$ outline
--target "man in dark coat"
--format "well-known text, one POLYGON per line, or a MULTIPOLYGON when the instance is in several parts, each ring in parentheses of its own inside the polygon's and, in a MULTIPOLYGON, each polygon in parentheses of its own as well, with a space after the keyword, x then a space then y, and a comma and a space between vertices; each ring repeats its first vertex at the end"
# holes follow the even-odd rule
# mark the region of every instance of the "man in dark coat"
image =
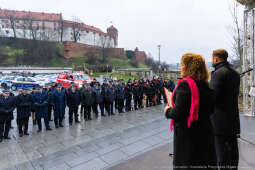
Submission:
POLYGON ((48 114, 48 96, 46 92, 45 91, 44 92, 42 87, 37 87, 37 91, 33 94, 33 98, 35 111, 35 116, 37 121, 38 127, 38 133, 41 132, 42 128, 41 119, 42 118, 44 119, 44 123, 46 128, 46 130, 52 130, 49 125, 48 114))
POLYGON ((75 86, 72 86, 70 91, 69 92, 67 96, 67 105, 69 108, 69 124, 72 125, 73 121, 73 116, 75 117, 75 121, 76 123, 80 123, 79 119, 78 116, 79 118, 78 112, 78 108, 80 104, 81 100, 81 97, 79 92, 76 88, 75 86))
POLYGON ((29 118, 31 114, 31 109, 33 102, 33 100, 32 95, 28 94, 27 90, 28 90, 27 88, 23 88, 22 91, 23 92, 16 97, 17 111, 17 120, 19 132, 19 136, 22 137, 24 135, 29 135, 28 132, 28 126, 29 118), (24 126, 24 130, 23 128, 24 126))
POLYGON ((15 98, 12 96, 10 96, 10 92, 7 90, 3 90, 3 92, 0 96, 0 142, 2 142, 3 138, 9 140, 7 139, 11 139, 8 136, 11 125, 11 121, 13 118, 13 113, 12 113, 15 108, 16 103, 15 102, 15 98))
POLYGON ((82 102, 84 105, 84 120, 92 120, 91 117, 91 110, 93 103, 94 105, 95 99, 95 94, 92 89, 90 85, 89 84, 85 84, 85 87, 83 91, 82 92, 81 96, 82 102))
POLYGON ((102 85, 101 86, 102 93, 103 99, 103 103, 105 110, 106 108, 106 104, 105 93, 108 86, 108 83, 106 79, 105 79, 102 85))
POLYGON ((125 98, 125 85, 123 81, 124 80, 120 80, 120 82, 117 87, 116 95, 118 102, 118 109, 119 113, 123 113, 124 102, 125 98))
POLYGON ((102 90, 99 86, 99 83, 98 82, 94 84, 94 88, 93 88, 95 95, 95 101, 93 105, 93 110, 96 115, 97 118, 98 116, 98 105, 99 105, 101 113, 101 116, 105 116, 104 111, 104 98, 102 90))
POLYGON ((106 90, 106 94, 105 99, 106 97, 106 104, 107 102, 106 107, 106 109, 108 113, 108 116, 112 115, 116 115, 113 113, 113 104, 115 97, 115 91, 113 85, 112 87, 113 82, 111 81, 110 80, 109 85, 106 90))
POLYGON ((132 111, 131 110, 131 105, 132 95, 132 91, 131 80, 129 80, 125 87, 125 98, 126 102, 125 107, 126 112, 132 111))
POLYGON ((56 128, 60 127, 64 127, 62 122, 65 114, 65 109, 67 102, 67 98, 65 89, 64 88, 63 90, 61 85, 58 85, 56 90, 54 92, 52 96, 52 100, 54 111, 54 120, 55 126, 56 128))
POLYGON ((240 77, 238 73, 233 69, 227 61, 228 55, 227 51, 223 49, 219 49, 214 51, 212 57, 215 70, 212 74, 210 84, 215 93, 215 101, 214 113, 211 118, 212 123, 214 128, 215 140, 217 157, 217 161, 220 169, 224 169, 221 167, 231 166, 235 169, 239 168, 238 167, 239 156, 238 145, 238 141, 237 139, 240 135, 240 122, 238 104, 238 98, 240 86, 240 77))
POLYGON ((52 121, 52 112, 53 108, 52 99, 52 95, 54 91, 54 88, 52 88, 48 85, 46 85, 45 90, 47 93, 49 98, 48 109, 48 115, 49 121, 52 121))

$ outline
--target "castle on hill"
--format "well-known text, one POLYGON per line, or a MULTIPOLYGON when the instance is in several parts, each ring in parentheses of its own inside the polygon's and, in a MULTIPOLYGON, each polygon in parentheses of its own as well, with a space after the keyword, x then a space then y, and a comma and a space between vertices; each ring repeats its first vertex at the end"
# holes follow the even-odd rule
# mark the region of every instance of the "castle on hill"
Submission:
POLYGON ((85 24, 78 20, 77 18, 72 21, 63 19, 62 14, 37 12, 24 11, 20 11, 0 9, 0 37, 11 37, 24 39, 39 40, 52 41, 59 42, 72 41, 72 42, 84 44, 92 46, 96 46, 106 48, 118 48, 118 30, 114 26, 110 26, 107 30, 107 32, 104 32, 99 28, 85 24))

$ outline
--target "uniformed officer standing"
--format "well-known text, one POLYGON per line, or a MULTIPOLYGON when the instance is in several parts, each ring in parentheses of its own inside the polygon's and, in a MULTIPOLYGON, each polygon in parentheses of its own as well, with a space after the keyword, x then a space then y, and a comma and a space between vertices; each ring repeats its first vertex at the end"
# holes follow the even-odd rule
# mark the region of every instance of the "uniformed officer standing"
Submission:
POLYGON ((107 102, 106 107, 106 109, 108 113, 108 116, 112 115, 116 115, 113 113, 113 104, 115 97, 115 91, 113 85, 112 87, 113 82, 111 81, 109 81, 109 85, 106 90, 106 104, 107 102))
POLYGON ((84 105, 84 120, 92 120, 91 117, 91 110, 93 103, 94 105, 95 99, 95 95, 93 91, 92 90, 91 86, 89 84, 85 84, 85 88, 82 92, 81 96, 82 102, 84 105))
POLYGON ((54 91, 52 87, 51 89, 49 85, 46 85, 45 89, 47 93, 49 98, 48 109, 48 115, 49 121, 52 121, 52 112, 53 108, 52 99, 52 95, 54 91))
POLYGON ((73 121, 73 116, 75 117, 75 121, 76 123, 80 123, 79 119, 78 116, 79 118, 78 112, 78 108, 80 104, 81 100, 81 97, 79 92, 76 88, 75 86, 72 86, 70 91, 67 96, 67 105, 69 108, 69 124, 72 125, 73 121))
POLYGON ((17 120, 19 132, 19 136, 22 137, 24 135, 29 135, 28 132, 28 126, 29 118, 31 114, 31 108, 33 104, 33 99, 31 94, 28 94, 28 90, 27 88, 23 88, 22 91, 23 92, 16 97, 17 109, 17 120), (24 130, 23 128, 24 126, 24 130))
POLYGON ((41 87, 37 87, 37 91, 33 94, 33 98, 35 111, 35 116, 37 121, 38 127, 38 132, 41 132, 42 128, 41 119, 42 118, 44 119, 44 123, 46 128, 46 130, 52 130, 49 125, 48 114, 48 107, 47 109, 48 103, 48 96, 46 92, 42 90, 44 89, 40 86, 41 87))
POLYGON ((131 111, 131 107, 132 93, 131 80, 129 80, 125 87, 125 98, 126 102, 125 107, 126 112, 127 112, 131 111))
POLYGON ((106 79, 105 79, 102 85, 101 86, 102 93, 103 99, 103 104, 106 110, 106 104, 105 93, 108 86, 108 83, 106 79))
POLYGON ((120 82, 117 87, 116 95, 118 102, 118 109, 119 113, 123 113, 124 102, 125 98, 125 86, 123 80, 120 80, 120 82))
POLYGON ((97 117, 98 117, 98 105, 99 105, 101 113, 101 116, 105 116, 104 111, 104 98, 102 90, 99 86, 99 83, 98 82, 94 84, 95 100, 95 102, 93 106, 93 110, 97 117))
POLYGON ((11 125, 11 121, 13 118, 13 113, 12 113, 15 108, 15 98, 12 96, 10 96, 10 92, 7 90, 3 90, 2 96, 1 94, 0 97, 0 142, 2 142, 3 138, 9 140, 7 139, 11 139, 8 136, 11 125))
POLYGON ((64 127, 62 122, 65 114, 65 109, 67 102, 67 98, 65 89, 62 89, 62 86, 59 84, 54 92, 52 96, 52 100, 54 111, 54 120, 55 126, 56 128, 60 127, 64 127))

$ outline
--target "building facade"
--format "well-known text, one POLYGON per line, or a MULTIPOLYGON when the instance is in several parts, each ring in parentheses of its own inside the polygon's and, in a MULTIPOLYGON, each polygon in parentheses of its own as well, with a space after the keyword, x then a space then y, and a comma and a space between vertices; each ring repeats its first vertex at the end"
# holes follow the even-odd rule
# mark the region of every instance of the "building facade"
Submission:
POLYGON ((64 20, 61 14, 46 13, 25 11, 20 11, 8 10, 0 9, 0 37, 10 37, 35 40, 56 41, 60 42, 67 41, 71 41, 84 44, 106 48, 116 48, 118 45, 118 30, 113 26, 109 27, 106 33, 100 29, 83 23, 79 21, 74 21, 64 20))

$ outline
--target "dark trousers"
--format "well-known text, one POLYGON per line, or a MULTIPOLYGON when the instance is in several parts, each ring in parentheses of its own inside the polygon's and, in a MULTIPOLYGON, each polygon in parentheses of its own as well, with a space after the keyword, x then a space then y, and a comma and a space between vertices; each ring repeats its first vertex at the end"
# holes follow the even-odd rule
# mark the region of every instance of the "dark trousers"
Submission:
POLYGON ((64 118, 63 116, 58 115, 54 115, 54 122, 56 127, 61 126, 62 126, 62 122, 64 118))
POLYGON ((48 107, 48 117, 49 121, 52 120, 52 115, 53 105, 49 104, 48 107))
POLYGON ((134 96, 134 109, 137 110, 139 106, 139 97, 138 96, 134 96))
POLYGON ((109 117, 112 113, 113 115, 113 102, 107 102, 106 105, 106 112, 107 110, 109 117))
POLYGON ((139 108, 142 108, 142 104, 143 96, 139 96, 138 99, 138 104, 139 108))
POLYGON ((11 120, 10 119, 6 119, 3 115, 3 117, 0 117, 0 137, 1 139, 4 135, 4 137, 8 137, 9 132, 11 125, 11 120))
POLYGON ((104 113, 105 103, 103 102, 98 104, 100 108, 101 114, 101 116, 105 114, 104 113))
POLYGON ((97 118, 98 116, 98 104, 96 103, 95 102, 92 106, 93 111, 96 116, 97 118))
POLYGON ((28 127, 29 117, 25 117, 17 119, 18 128, 19 130, 19 134, 27 133, 28 131, 28 127), (24 126, 24 130, 23 128, 24 126))
MULTIPOLYGON (((44 116, 44 118, 43 116, 44 122, 46 129, 49 128, 49 123, 48 116, 44 116)), ((41 130, 42 128, 41 118, 37 118, 38 129, 41 130)))
POLYGON ((124 100, 118 100, 118 109, 119 113, 122 113, 123 111, 124 104, 124 100))
POLYGON ((81 105, 80 113, 82 114, 84 111, 84 104, 81 105))
POLYGON ((115 109, 118 109, 118 100, 116 98, 114 104, 115 102, 115 109))
POLYGON ((91 119, 91 107, 93 106, 89 105, 84 105, 84 119, 86 120, 91 119))
POLYGON ((73 116, 76 122, 79 121, 78 116, 78 106, 70 106, 69 109, 69 123, 72 123, 73 121, 73 116))
POLYGON ((126 98, 126 103, 125 108, 126 112, 132 111, 131 110, 131 102, 132 98, 130 97, 128 98, 126 98))
POLYGON ((235 137, 216 136, 215 137, 216 153, 217 159, 217 163, 219 167, 220 170, 230 169, 237 170, 238 168, 239 157, 238 144, 238 139, 235 137))

